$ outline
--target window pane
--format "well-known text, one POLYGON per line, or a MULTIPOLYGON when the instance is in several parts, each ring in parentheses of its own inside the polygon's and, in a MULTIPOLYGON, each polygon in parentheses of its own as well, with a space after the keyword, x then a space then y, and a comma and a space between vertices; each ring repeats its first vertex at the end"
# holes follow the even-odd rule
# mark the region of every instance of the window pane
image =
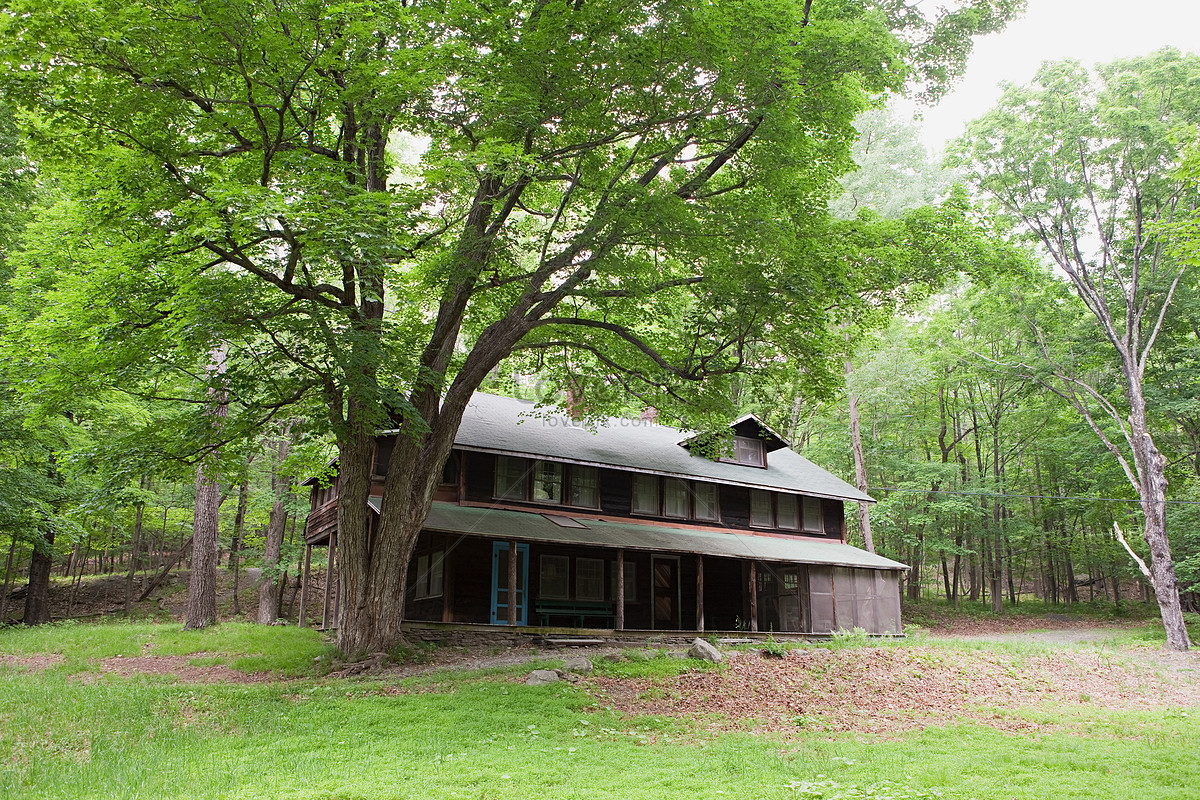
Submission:
POLYGON ((738 463, 760 466, 764 465, 763 450, 763 444, 761 440, 748 437, 740 437, 735 437, 735 458, 738 463))
POLYGON ((428 554, 422 554, 417 558, 416 581, 414 588, 414 593, 416 598, 422 598, 428 595, 427 587, 428 585, 429 563, 429 558, 428 554))
POLYGON ((562 497, 563 464, 559 463, 539 461, 535 462, 534 469, 533 497, 534 501, 561 503, 562 497))
POLYGON ((444 556, 444 551, 436 551, 431 556, 431 560, 428 584, 428 594, 431 596, 440 596, 443 592, 444 556))
POLYGON ((821 501, 817 498, 805 497, 803 500, 803 530, 813 532, 823 532, 823 523, 821 509, 821 501))
POLYGON ((604 574, 604 563, 603 559, 577 558, 576 563, 577 576, 576 581, 576 600, 603 600, 604 574))
POLYGON ((796 530, 799 526, 797 497, 793 495, 779 494, 776 497, 776 519, 777 527, 796 530))
POLYGON ((657 515, 659 511, 659 480, 657 476, 643 475, 633 475, 633 493, 632 510, 636 513, 657 515))
POLYGON ((685 518, 689 517, 689 497, 688 486, 686 482, 678 479, 666 479, 664 483, 663 510, 663 515, 668 517, 685 518))
POLYGON ((757 490, 750 490, 751 502, 751 524, 760 527, 774 527, 772 512, 771 494, 765 491, 757 490))
POLYGON ((590 508, 595 508, 599 506, 598 497, 598 472, 595 468, 574 466, 571 469, 571 505, 590 508))
POLYGON ((569 557, 563 556, 543 555, 540 559, 540 596, 549 599, 566 599, 569 595, 569 557))
POLYGON ((526 499, 526 464, 524 459, 505 456, 497 456, 496 467, 496 496, 501 498, 521 500, 526 499))
POLYGON ((695 519, 700 520, 716 521, 719 517, 717 500, 718 494, 718 488, 716 484, 706 483, 694 483, 693 487, 695 502, 695 519))

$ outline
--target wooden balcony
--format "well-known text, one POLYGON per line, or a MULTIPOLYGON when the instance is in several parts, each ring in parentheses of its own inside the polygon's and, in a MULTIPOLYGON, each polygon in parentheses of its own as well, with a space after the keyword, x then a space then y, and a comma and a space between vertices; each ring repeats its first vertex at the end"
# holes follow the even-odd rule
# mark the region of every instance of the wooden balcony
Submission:
POLYGON ((305 542, 310 545, 323 543, 328 540, 329 534, 337 528, 337 501, 331 501, 311 512, 306 521, 305 534, 305 542))

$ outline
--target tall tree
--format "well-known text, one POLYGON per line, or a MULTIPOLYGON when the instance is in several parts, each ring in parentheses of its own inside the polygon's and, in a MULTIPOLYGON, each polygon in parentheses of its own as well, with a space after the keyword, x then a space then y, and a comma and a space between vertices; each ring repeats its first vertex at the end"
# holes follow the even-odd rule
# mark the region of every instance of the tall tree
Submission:
POLYGON ((871 96, 914 80, 935 95, 963 67, 973 34, 1002 27, 1020 0, 971 0, 928 21, 914 3, 822 2, 689 3, 667 0, 436 5, 380 0, 339 3, 190 0, 20 0, 4 19, 8 91, 30 108, 43 159, 72 165, 100 224, 120 233, 107 246, 139 241, 137 259, 103 260, 107 302, 133 306, 108 358, 123 363, 169 363, 191 375, 216 340, 229 344, 230 434, 296 400, 318 397, 339 450, 339 562, 343 567, 339 644, 345 652, 386 648, 400 639, 406 567, 470 395, 499 362, 522 348, 603 403, 613 382, 667 410, 687 400, 710 408, 754 352, 803 360, 816 380, 829 379, 822 320, 827 301, 841 291, 839 277, 806 266, 806 244, 824 231, 824 210, 836 176, 847 167, 851 120, 871 96), (381 425, 399 426, 376 535, 365 535, 373 434, 381 425), (429 140, 416 164, 397 165, 387 146, 398 132, 429 140))
POLYGON ((1094 76, 1074 61, 1043 65, 1031 87, 1008 87, 997 108, 970 126, 961 150, 975 180, 1038 244, 1068 279, 1108 345, 1119 377, 1119 393, 1111 393, 1061 361, 1056 361, 1052 384, 1085 419, 1119 463, 1140 500, 1144 520, 1143 535, 1152 555, 1147 575, 1155 588, 1170 649, 1186 650, 1190 643, 1183 621, 1165 519, 1167 485, 1166 460, 1155 442, 1147 400, 1146 374, 1154 348, 1189 263, 1172 255, 1169 232, 1161 226, 1197 209, 1197 182, 1177 178, 1180 155, 1172 130, 1200 123, 1200 58, 1165 49, 1147 57, 1119 61, 1099 67, 1094 76), (1105 415, 1120 432, 1115 438, 1099 415, 1105 415))

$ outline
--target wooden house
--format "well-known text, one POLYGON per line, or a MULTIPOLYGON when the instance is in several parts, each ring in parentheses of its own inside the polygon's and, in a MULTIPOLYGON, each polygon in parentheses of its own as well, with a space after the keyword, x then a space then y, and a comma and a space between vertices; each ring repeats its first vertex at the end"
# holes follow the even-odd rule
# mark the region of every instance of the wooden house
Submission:
MULTIPOLYGON (((787 448, 788 444, 752 415, 737 420, 715 459, 689 433, 648 420, 608 419, 594 429, 565 416, 538 410, 532 403, 478 393, 465 414, 437 496, 409 567, 406 619, 416 622, 621 630, 829 632, 860 627, 873 634, 897 634, 901 630, 898 579, 904 565, 846 544, 844 503, 871 498, 787 448)), ((311 483, 312 506, 305 537, 309 547, 329 545, 336 535, 336 487, 311 483)), ((385 433, 376 440, 376 473, 386 465, 394 439, 385 433)), ((377 515, 383 475, 378 474, 370 504, 377 515)), ((326 621, 336 618, 336 593, 326 600, 326 621)))

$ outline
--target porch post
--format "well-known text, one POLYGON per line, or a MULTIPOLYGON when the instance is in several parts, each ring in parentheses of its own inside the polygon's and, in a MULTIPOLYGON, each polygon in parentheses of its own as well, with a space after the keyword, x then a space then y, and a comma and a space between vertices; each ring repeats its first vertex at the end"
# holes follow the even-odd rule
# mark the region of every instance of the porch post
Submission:
POLYGON ((751 631, 756 633, 759 629, 758 616, 757 575, 757 561, 750 561, 750 590, 751 612, 751 631))
POLYGON ((623 630, 625 626, 625 586, 624 553, 624 549, 617 549, 616 571, 616 615, 615 626, 617 630, 623 630))
POLYGON ((696 608, 696 615, 697 631, 702 633, 705 629, 704 600, 704 562, 703 555, 697 554, 697 580, 696 591, 697 595, 696 608))
POLYGON ((333 581, 333 573, 336 556, 336 533, 331 533, 329 537, 328 545, 327 571, 324 591, 322 621, 322 629, 329 629, 329 623, 331 600, 331 596, 333 581))
POLYGON ((518 580, 518 566, 517 544, 515 540, 509 540, 508 546, 507 606, 507 625, 516 627, 517 621, 516 589, 518 580))
POLYGON ((298 618, 298 627, 307 627, 307 622, 306 615, 310 573, 311 550, 312 548, 311 544, 305 544, 305 550, 304 561, 300 594, 300 610, 298 618))
POLYGON ((341 604, 340 563, 337 563, 336 575, 334 589, 334 601, 332 622, 335 628, 340 627, 340 608, 341 604))
POLYGON ((803 631, 810 626, 805 624, 805 617, 803 595, 801 580, 801 568, 798 564, 796 567, 797 585, 796 591, 797 603, 797 632, 803 631))

